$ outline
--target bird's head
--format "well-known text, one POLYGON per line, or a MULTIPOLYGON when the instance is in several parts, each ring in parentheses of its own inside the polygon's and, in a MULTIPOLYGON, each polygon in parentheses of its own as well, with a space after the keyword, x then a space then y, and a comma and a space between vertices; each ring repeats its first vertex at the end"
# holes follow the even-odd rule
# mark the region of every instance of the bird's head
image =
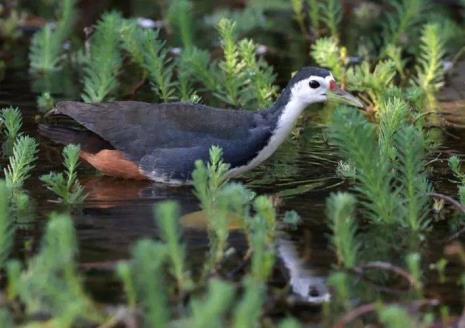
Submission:
POLYGON ((311 104, 335 100, 344 103, 357 107, 364 107, 360 100, 339 87, 330 71, 322 68, 312 67, 305 67, 295 74, 289 82, 288 87, 290 100, 297 101, 306 106, 311 104))

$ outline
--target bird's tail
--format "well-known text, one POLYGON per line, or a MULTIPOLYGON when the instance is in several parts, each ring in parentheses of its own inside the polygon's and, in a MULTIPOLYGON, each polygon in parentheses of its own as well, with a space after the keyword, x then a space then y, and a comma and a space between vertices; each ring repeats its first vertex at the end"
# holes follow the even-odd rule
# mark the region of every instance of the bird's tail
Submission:
POLYGON ((63 125, 47 124, 39 124, 38 129, 39 134, 51 140, 56 143, 64 145, 73 144, 80 145, 82 150, 92 153, 95 153, 103 149, 113 149, 113 146, 91 131, 85 130, 63 125))

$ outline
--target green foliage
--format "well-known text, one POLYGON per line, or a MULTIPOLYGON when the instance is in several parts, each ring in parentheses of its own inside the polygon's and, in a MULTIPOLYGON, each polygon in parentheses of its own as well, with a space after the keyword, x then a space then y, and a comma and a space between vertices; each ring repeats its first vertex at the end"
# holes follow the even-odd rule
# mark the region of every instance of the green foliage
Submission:
POLYGON ((378 154, 380 154, 379 146, 377 141, 375 125, 367 122, 359 112, 355 112, 349 108, 341 107, 334 114, 332 123, 330 127, 330 135, 331 139, 339 148, 344 157, 348 160, 353 163, 357 171, 356 175, 357 183, 355 189, 362 195, 364 199, 361 203, 366 208, 368 217, 374 222, 382 223, 395 223, 397 216, 397 209, 399 201, 397 194, 392 193, 391 186, 393 179, 393 175, 390 162, 386 159, 377 159, 378 154))
POLYGON ((34 35, 31 42, 29 57, 31 70, 37 72, 48 72, 60 69, 62 58, 64 41, 68 38, 72 31, 73 23, 75 19, 76 11, 76 0, 65 0, 61 2, 59 19, 55 28, 53 28, 51 24, 48 24, 41 30, 34 35))
POLYGON ((279 326, 281 328, 300 328, 301 326, 299 322, 294 319, 286 319, 282 321, 279 326))
POLYGON ((425 6, 425 0, 391 0, 390 2, 394 9, 393 13, 387 15, 384 20, 384 34, 383 38, 386 46, 389 45, 394 45, 405 44, 408 42, 408 38, 411 34, 412 30, 422 17, 422 12, 425 6))
POLYGON ((353 216, 355 208, 356 200, 353 195, 346 193, 339 193, 333 194, 327 199, 327 215, 330 221, 330 225, 332 232, 332 243, 337 255, 338 262, 344 267, 349 269, 354 268, 357 262, 360 245, 356 238, 357 224, 353 216))
POLYGON ((245 83, 245 79, 240 61, 240 56, 237 41, 236 23, 227 19, 221 19, 218 24, 218 30, 221 39, 221 43, 224 53, 224 60, 219 63, 219 66, 224 76, 223 78, 224 84, 224 91, 218 93, 218 97, 227 103, 237 107, 240 105, 240 94, 241 89, 245 83))
POLYGON ((77 252, 76 236, 71 218, 66 215, 52 214, 48 223, 46 231, 42 240, 39 253, 28 262, 26 270, 22 272, 18 282, 15 286, 10 286, 12 294, 17 295, 26 307, 26 312, 31 315, 39 313, 47 314, 53 317, 51 325, 58 327, 73 327, 80 319, 96 323, 100 321, 100 316, 96 311, 95 307, 85 294, 76 268, 75 259, 77 252))
POLYGON ((170 2, 170 6, 168 12, 168 18, 171 24, 176 30, 177 34, 180 36, 184 48, 189 48, 193 47, 194 41, 193 32, 195 26, 193 22, 192 11, 192 3, 188 0, 175 0, 170 2))
POLYGON ((398 160, 396 166, 398 173, 397 177, 401 186, 400 193, 401 198, 404 204, 404 212, 402 216, 405 218, 405 223, 412 231, 421 231, 427 228, 430 222, 428 216, 430 212, 431 199, 429 195, 432 189, 427 177, 425 169, 426 165, 425 156, 425 140, 422 132, 413 126, 403 126, 396 135, 395 140, 398 156, 398 160))
POLYGON ((294 16, 299 26, 299 27, 304 34, 307 33, 307 29, 305 23, 304 2, 304 0, 291 0, 292 7, 294 14, 294 16))
POLYGON ((144 69, 151 82, 153 91, 155 92, 159 99, 165 102, 175 99, 175 84, 173 80, 174 70, 174 65, 165 46, 166 42, 159 40, 159 31, 145 30, 132 23, 125 25, 122 34, 123 46, 130 54, 134 61, 144 69))
POLYGON ((14 239, 15 227, 11 213, 9 201, 10 197, 10 194, 5 182, 6 181, 0 180, 0 269, 5 269, 5 265, 8 258, 12 250, 14 239))
POLYGON ((13 148, 16 141, 19 136, 21 136, 21 130, 23 123, 22 119, 22 115, 19 108, 9 107, 1 110, 0 117, 0 121, 2 126, 2 130, 5 140, 2 145, 2 148, 4 155, 11 156, 13 152, 13 148))
POLYGON ((63 155, 65 171, 64 173, 60 173, 52 172, 46 175, 41 176, 40 179, 48 189, 57 195, 62 203, 67 206, 73 206, 82 204, 85 200, 87 196, 83 188, 79 182, 77 174, 77 168, 79 164, 80 148, 79 146, 70 144, 63 149, 63 155))
POLYGON ((393 86, 393 81, 396 74, 396 64, 390 60, 378 61, 372 72, 369 62, 364 61, 361 65, 348 69, 347 76, 348 84, 351 90, 362 92, 361 96, 377 110, 382 106, 384 96, 387 89, 393 86))
POLYGON ((229 164, 224 163, 222 160, 222 151, 220 147, 212 146, 209 152, 210 161, 206 166, 203 161, 199 160, 195 162, 195 169, 193 172, 192 176, 194 188, 194 193, 201 203, 202 209, 207 210, 214 206, 215 202, 218 197, 218 194, 221 189, 228 181, 227 174, 229 170, 229 164))
POLYGON ((412 253, 407 255, 406 260, 407 266, 410 274, 415 281, 416 282, 416 286, 417 288, 421 288, 422 275, 421 262, 421 258, 420 254, 416 253, 412 253))
POLYGON ((208 293, 204 299, 195 299, 191 301, 192 316, 188 326, 193 328, 216 327, 221 327, 224 321, 223 316, 229 310, 234 294, 234 290, 233 286, 225 282, 218 280, 211 280, 209 284, 208 293))
POLYGON ((319 38, 312 47, 311 55, 319 66, 325 67, 331 70, 332 73, 337 80, 343 80, 345 75, 345 60, 342 49, 340 48, 336 39, 332 38, 319 38))
POLYGON ((118 82, 117 77, 122 65, 122 60, 119 48, 119 30, 123 20, 118 12, 105 13, 97 25, 95 32, 91 39, 90 49, 85 58, 84 71, 84 80, 83 78, 84 87, 82 95, 82 99, 86 102, 91 103, 98 103, 109 99, 118 87, 118 82))
MULTIPOLYGON (((165 283, 163 271, 163 266, 166 261, 167 253, 167 247, 149 240, 138 241, 133 251, 133 258, 130 265, 131 269, 133 285, 135 288, 138 303, 142 306, 145 327, 168 327, 170 314, 168 308, 166 291, 164 285, 165 283)), ((125 289, 129 290, 126 282, 125 289)))
POLYGON ((378 111, 379 125, 378 130, 379 128, 378 137, 380 150, 383 158, 387 158, 391 160, 395 159, 397 155, 397 151, 395 143, 395 135, 408 118, 408 107, 407 103, 399 98, 390 98, 385 102, 383 102, 378 111))
POLYGON ((317 36, 318 34, 319 36, 320 27, 321 13, 321 9, 318 0, 307 0, 309 9, 308 16, 309 16, 313 34, 317 36))
POLYGON ((262 313, 262 307, 264 303, 266 294, 266 289, 264 284, 257 284, 256 280, 249 277, 244 278, 244 292, 242 297, 239 303, 236 307, 234 313, 233 328, 249 328, 260 327, 260 317, 262 313))
POLYGON ((45 113, 51 110, 52 110, 55 105, 55 100, 50 93, 51 92, 43 92, 37 99, 37 105, 40 111, 45 113))
POLYGON ((190 275, 185 266, 186 258, 185 249, 185 245, 182 244, 178 225, 179 215, 179 209, 176 203, 172 202, 166 202, 157 206, 155 210, 162 238, 166 245, 168 251, 167 254, 172 267, 172 275, 176 278, 179 290, 184 290, 192 288, 192 282, 190 279, 190 275))
POLYGON ((28 136, 20 136, 14 144, 13 153, 9 158, 9 163, 6 169, 4 169, 5 181, 9 189, 17 190, 21 188, 26 180, 30 175, 31 170, 34 168, 34 164, 38 150, 38 143, 32 138, 28 136))
POLYGON ((440 33, 441 28, 439 24, 426 24, 423 29, 420 41, 420 54, 416 68, 417 72, 417 77, 415 81, 424 91, 427 94, 434 94, 444 85, 444 71, 443 60, 445 56, 445 46, 440 33))
POLYGON ((254 207, 256 214, 250 224, 250 238, 252 254, 251 267, 251 275, 259 282, 263 283, 267 281, 273 270, 275 260, 274 241, 276 233, 276 213, 270 200, 264 196, 258 196, 254 202, 254 207))
POLYGON ((411 328, 418 327, 416 322, 412 320, 412 319, 406 310, 396 305, 392 305, 388 306, 381 306, 378 312, 379 320, 383 323, 384 327, 389 328, 411 328))
POLYGON ((275 76, 272 67, 270 66, 261 58, 257 60, 256 54, 257 48, 253 41, 244 39, 239 42, 239 53, 243 63, 245 76, 247 79, 248 83, 244 90, 241 93, 241 104, 247 108, 258 108, 262 109, 271 106, 273 98, 277 92, 277 88, 274 84, 275 76))
POLYGON ((342 14, 343 14, 341 2, 340 0, 327 0, 322 3, 321 8, 321 21, 328 30, 329 30, 331 38, 332 38, 338 42, 340 38, 339 33, 339 26, 342 20, 342 14))

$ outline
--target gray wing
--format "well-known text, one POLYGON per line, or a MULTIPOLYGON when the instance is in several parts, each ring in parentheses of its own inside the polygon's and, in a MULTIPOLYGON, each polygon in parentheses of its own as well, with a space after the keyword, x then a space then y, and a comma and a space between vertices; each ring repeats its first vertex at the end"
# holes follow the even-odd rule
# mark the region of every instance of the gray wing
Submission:
POLYGON ((137 161, 142 169, 146 172, 169 177, 175 179, 188 179, 196 159, 208 160, 208 150, 213 145, 221 146, 224 153, 224 160, 233 167, 245 164, 251 160, 259 150, 265 146, 271 135, 270 129, 264 124, 260 124, 262 117, 256 113, 232 110, 222 110, 200 105, 178 103, 162 104, 152 104, 141 102, 125 101, 101 104, 87 104, 79 102, 59 102, 54 112, 69 116, 88 129, 107 141, 114 147, 127 155, 129 159, 137 161))

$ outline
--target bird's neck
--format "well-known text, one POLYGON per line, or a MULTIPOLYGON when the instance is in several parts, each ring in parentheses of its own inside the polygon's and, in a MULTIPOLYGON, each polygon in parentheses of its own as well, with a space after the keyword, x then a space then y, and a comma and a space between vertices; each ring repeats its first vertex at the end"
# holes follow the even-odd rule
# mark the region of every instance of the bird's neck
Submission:
POLYGON ((285 90, 273 105, 273 106, 264 112, 265 118, 269 123, 272 127, 273 131, 273 135, 279 135, 280 142, 284 141, 285 138, 289 135, 306 106, 303 102, 298 99, 291 97, 289 92, 285 90))

